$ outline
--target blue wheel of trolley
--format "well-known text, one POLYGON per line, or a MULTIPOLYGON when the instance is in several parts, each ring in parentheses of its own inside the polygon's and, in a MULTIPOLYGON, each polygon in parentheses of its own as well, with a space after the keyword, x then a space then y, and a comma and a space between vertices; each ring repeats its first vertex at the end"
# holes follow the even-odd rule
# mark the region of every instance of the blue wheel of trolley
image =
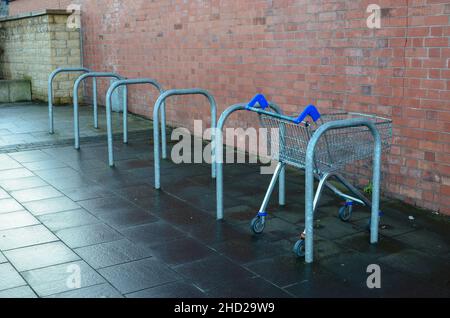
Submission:
POLYGON ((295 244, 293 248, 293 252, 299 257, 304 257, 305 255, 305 240, 303 239, 299 239, 295 244))
POLYGON ((352 215, 352 210, 353 206, 351 205, 347 205, 347 204, 339 208, 339 214, 338 212, 339 217, 343 222, 347 222, 351 219, 352 215))
POLYGON ((256 234, 260 234, 264 231, 265 225, 265 221, 262 216, 257 216, 253 218, 250 225, 252 231, 256 234))

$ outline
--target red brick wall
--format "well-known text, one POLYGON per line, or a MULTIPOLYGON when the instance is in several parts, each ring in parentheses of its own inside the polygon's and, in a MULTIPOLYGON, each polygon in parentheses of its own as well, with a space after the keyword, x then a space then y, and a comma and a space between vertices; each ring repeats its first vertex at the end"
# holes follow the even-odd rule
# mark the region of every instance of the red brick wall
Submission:
MULTIPOLYGON (((99 0, 95 1, 79 0, 82 4, 84 35, 85 65, 100 71, 113 70, 129 77, 153 77, 169 88, 201 87, 210 90, 216 97, 221 111, 233 103, 248 101, 257 91, 266 94, 286 110, 297 113, 306 104, 315 103, 322 112, 332 108, 372 113, 392 117, 394 124, 394 137, 392 150, 384 164, 384 189, 391 195, 416 205, 450 214, 450 72, 449 25, 450 5, 448 0, 380 0, 376 1, 338 0, 222 0, 201 1, 165 0, 145 1, 99 0), (382 7, 381 30, 370 30, 366 24, 366 8, 371 3, 376 3, 382 7)), ((185 98, 172 101, 169 105, 169 121, 191 126, 193 118, 207 118, 207 107, 200 98, 185 98)), ((155 95, 150 100, 147 90, 133 88, 131 110, 141 114, 150 115, 155 95)), ((233 125, 246 125, 253 120, 246 113, 233 116, 233 125)))

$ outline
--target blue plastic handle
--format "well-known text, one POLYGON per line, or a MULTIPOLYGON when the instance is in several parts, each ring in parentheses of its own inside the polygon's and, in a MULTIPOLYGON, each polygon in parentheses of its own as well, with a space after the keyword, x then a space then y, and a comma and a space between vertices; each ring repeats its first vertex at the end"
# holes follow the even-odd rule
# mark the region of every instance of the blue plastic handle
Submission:
POLYGON ((310 116, 313 120, 315 122, 321 117, 320 113, 314 105, 308 105, 304 110, 298 117, 294 122, 297 124, 301 123, 307 116, 310 116))
POLYGON ((246 107, 247 111, 248 110, 254 107, 255 107, 256 104, 259 104, 260 108, 264 110, 265 109, 270 105, 264 95, 260 94, 257 94, 250 102, 246 107))

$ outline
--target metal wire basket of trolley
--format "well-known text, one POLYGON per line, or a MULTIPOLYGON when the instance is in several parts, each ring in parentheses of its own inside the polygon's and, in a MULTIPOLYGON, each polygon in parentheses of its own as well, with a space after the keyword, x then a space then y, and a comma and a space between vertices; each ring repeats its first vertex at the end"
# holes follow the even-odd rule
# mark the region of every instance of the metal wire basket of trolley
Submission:
MULTIPOLYGON (((354 203, 376 208, 377 214, 376 226, 371 228, 373 241, 377 240, 379 205, 380 156, 382 151, 387 151, 390 147, 392 136, 392 120, 372 115, 348 112, 325 114, 321 115, 313 105, 308 106, 298 117, 291 117, 264 110, 268 104, 263 95, 257 95, 247 106, 248 110, 258 113, 262 127, 267 128, 267 146, 273 160, 279 161, 257 216, 251 222, 251 228, 253 232, 258 234, 263 232, 268 214, 266 210, 269 200, 282 168, 287 165, 306 170, 308 163, 308 151, 313 152, 310 156, 312 177, 320 181, 312 203, 314 182, 306 183, 305 223, 310 223, 310 231, 312 236, 312 221, 314 212, 318 205, 323 189, 328 188, 338 196, 345 200, 345 204, 337 210, 341 221, 349 221, 352 215, 354 203), (374 157, 374 183, 371 190, 376 192, 372 199, 373 203, 339 173, 349 165, 360 160, 366 160, 374 157), (345 193, 329 182, 332 177, 344 186, 350 194, 345 193), (312 206, 311 215, 308 219, 308 208, 312 206), (261 107, 255 107, 257 103, 261 107)), ((294 252, 299 256, 305 256, 305 239, 308 234, 308 224, 305 224, 306 228, 294 246, 294 252)), ((312 252, 312 237, 311 239, 311 254, 312 252)), ((312 253, 309 257, 312 262, 312 253)))

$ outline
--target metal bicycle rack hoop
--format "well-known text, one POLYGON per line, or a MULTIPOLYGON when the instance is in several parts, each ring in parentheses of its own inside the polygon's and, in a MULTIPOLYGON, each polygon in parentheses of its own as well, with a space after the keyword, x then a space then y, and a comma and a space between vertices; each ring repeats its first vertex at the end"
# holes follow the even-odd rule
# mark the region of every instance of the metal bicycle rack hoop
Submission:
MULTIPOLYGON (((120 86, 124 86, 140 84, 146 84, 150 85, 154 87, 158 90, 160 94, 164 93, 162 86, 155 80, 148 78, 141 78, 139 79, 131 79, 115 81, 109 88, 106 95, 106 112, 108 144, 108 156, 109 166, 114 166, 113 143, 112 129, 111 106, 111 100, 113 92, 120 86)), ((166 123, 165 104, 163 103, 161 110, 161 119, 162 153, 163 151, 162 157, 166 159, 166 123)), ((123 142, 126 143, 128 142, 127 104, 124 104, 123 115, 123 142)))
POLYGON ((153 111, 153 125, 154 147, 154 159, 155 181, 155 188, 160 190, 160 163, 159 140, 159 110, 165 102, 167 98, 172 96, 193 95, 200 95, 205 96, 208 100, 210 104, 211 112, 211 129, 213 132, 211 138, 212 161, 211 168, 212 172, 212 176, 214 179, 216 174, 215 171, 215 141, 214 132, 216 128, 217 105, 215 100, 213 96, 207 91, 203 89, 193 88, 195 89, 176 89, 168 90, 161 94, 155 104, 153 111))
MULTIPOLYGON (((243 110, 246 111, 247 104, 236 104, 226 109, 221 115, 219 119, 218 124, 216 138, 217 143, 216 148, 216 156, 215 154, 216 162, 216 206, 216 218, 219 220, 223 219, 224 215, 223 192, 223 128, 227 120, 232 113, 243 110)), ((284 206, 285 202, 285 168, 283 167, 280 173, 279 190, 279 204, 284 206)), ((281 108, 274 103, 269 103, 269 107, 278 114, 282 114, 281 108)))
MULTIPOLYGON (((79 113, 78 92, 79 87, 82 81, 88 78, 115 78, 119 80, 126 79, 120 75, 116 73, 106 72, 89 72, 78 77, 74 84, 73 93, 74 120, 74 137, 75 141, 74 145, 75 149, 80 149, 79 117, 79 113)), ((125 85, 124 95, 123 97, 124 109, 127 109, 127 89, 125 85)), ((94 108, 95 124, 96 128, 98 127, 98 123, 97 108, 94 108)), ((94 90, 94 96, 95 94, 94 100, 96 100, 96 90, 94 90)), ((96 103, 93 105, 96 106, 96 103)))

